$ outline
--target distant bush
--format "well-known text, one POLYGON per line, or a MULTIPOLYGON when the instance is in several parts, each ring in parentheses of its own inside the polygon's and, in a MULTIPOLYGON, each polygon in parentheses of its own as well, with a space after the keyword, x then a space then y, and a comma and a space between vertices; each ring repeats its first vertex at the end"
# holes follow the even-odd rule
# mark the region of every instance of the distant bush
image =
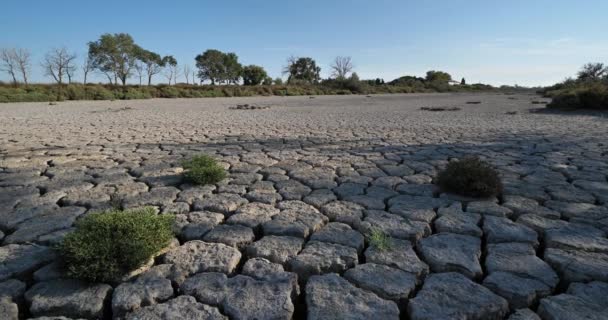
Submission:
POLYGON ((173 236, 172 229, 173 215, 157 215, 151 207, 141 209, 124 211, 114 210, 98 213, 89 214, 77 222, 75 231, 68 234, 61 243, 58 248, 67 268, 68 275, 77 278, 95 282, 109 282, 116 281, 129 272, 138 268, 144 264, 162 249, 168 246, 173 236))
POLYGON ((223 167, 219 166, 216 161, 216 160, 209 156, 205 155, 194 156, 192 159, 183 162, 182 166, 184 167, 185 171, 184 175, 186 179, 196 184, 202 185, 213 184, 217 183, 226 178, 227 175, 223 167))
POLYGON ((87 99, 96 100, 111 100, 116 98, 113 92, 102 86, 95 85, 93 86, 87 86, 85 90, 86 90, 86 95, 87 99))
POLYGON ((169 98, 237 97, 242 97, 259 95, 264 96, 273 95, 284 96, 349 94, 366 94, 430 92, 473 91, 486 91, 495 90, 491 86, 481 85, 451 86, 444 83, 426 83, 424 78, 403 77, 388 84, 374 80, 360 80, 353 75, 350 79, 331 79, 325 80, 320 83, 311 83, 305 80, 291 79, 287 85, 282 84, 281 78, 275 79, 273 86, 268 84, 266 78, 263 85, 242 86, 238 85, 191 85, 187 84, 142 86, 136 85, 121 86, 89 83, 85 85, 76 83, 59 86, 55 84, 32 84, 25 87, 16 87, 6 84, 0 86, 0 102, 42 102, 68 100, 105 100, 128 99, 169 98))
POLYGON ((180 89, 179 91, 176 87, 170 86, 162 86, 164 87, 160 87, 160 97, 163 98, 176 98, 180 97, 180 89))
POLYGON ((547 106, 548 108, 561 109, 580 109, 603 110, 608 110, 608 87, 592 86, 592 87, 581 89, 561 92, 555 95, 552 100, 547 106))
POLYGON ((456 161, 451 161, 444 170, 439 173, 436 179, 436 183, 444 192, 448 192, 465 196, 485 198, 497 195, 501 193, 503 187, 498 172, 489 164, 475 157, 469 157, 456 161))
POLYGON ((150 92, 146 90, 142 90, 142 88, 128 88, 124 93, 123 99, 127 100, 138 99, 147 99, 152 98, 152 94, 150 92))

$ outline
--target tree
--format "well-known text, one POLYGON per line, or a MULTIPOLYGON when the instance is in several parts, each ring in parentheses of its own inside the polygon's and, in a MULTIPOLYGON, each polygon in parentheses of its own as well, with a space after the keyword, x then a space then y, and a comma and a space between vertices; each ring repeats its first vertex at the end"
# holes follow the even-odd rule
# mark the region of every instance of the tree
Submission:
POLYGON ((148 82, 148 86, 151 85, 152 79, 153 76, 161 72, 164 65, 164 61, 159 54, 143 49, 139 49, 137 53, 138 58, 143 64, 144 69, 147 75, 148 82))
POLYGON ((605 68, 603 63, 586 63, 578 73, 578 80, 585 81, 597 81, 608 74, 608 68, 605 68))
POLYGON ((261 84, 268 77, 266 72, 263 67, 258 66, 254 65, 250 65, 244 67, 242 71, 243 84, 251 86, 261 84))
POLYGON ((71 79, 70 70, 75 70, 76 67, 74 63, 76 59, 76 54, 69 53, 66 47, 52 49, 46 54, 42 63, 42 66, 45 72, 45 75, 52 77, 60 86, 63 82, 64 76, 68 76, 69 79, 71 79))
POLYGON ((1 70, 9 74, 13 80, 13 84, 16 86, 18 82, 16 76, 17 71, 18 73, 18 64, 15 58, 15 49, 13 48, 10 49, 4 48, 0 51, 0 62, 1 62, 0 66, 1 70))
POLYGON ((283 85, 283 79, 279 77, 278 77, 274 79, 274 85, 283 85))
POLYGON ((320 74, 321 68, 317 66, 315 61, 311 58, 307 57, 299 58, 293 57, 288 58, 286 67, 284 67, 283 73, 289 75, 288 79, 288 83, 290 83, 294 80, 298 80, 303 81, 310 83, 317 83, 320 79, 320 74))
POLYGON ((87 56, 87 57, 84 61, 83 65, 81 67, 83 74, 83 84, 86 85, 87 81, 87 77, 90 72, 91 72, 93 68, 92 64, 92 60, 91 58, 87 56))
POLYGON ((92 59, 94 68, 106 73, 112 73, 114 76, 114 83, 117 83, 117 79, 121 80, 123 86, 126 85, 126 80, 131 74, 136 62, 139 58, 142 49, 136 45, 132 37, 128 34, 122 33, 116 34, 103 34, 100 39, 94 42, 89 42, 89 55, 92 59))
POLYGON ((238 60, 238 56, 234 53, 224 53, 218 50, 210 49, 201 54, 197 55, 195 59, 198 70, 198 77, 203 81, 210 80, 213 86, 217 83, 237 83, 241 75, 242 67, 238 60))
POLYGON ((447 83, 452 80, 452 79, 451 75, 445 72, 441 71, 436 71, 432 70, 427 72, 426 77, 426 81, 431 82, 440 82, 447 83))
POLYGON ((139 84, 141 87, 142 83, 142 79, 144 75, 145 70, 144 69, 145 67, 142 61, 137 61, 134 66, 134 69, 137 74, 139 80, 139 84))
MULTIPOLYGON (((68 83, 72 84, 72 80, 78 68, 77 67, 75 63, 75 61, 70 61, 70 63, 68 63, 68 65, 66 69, 66 75, 68 79, 68 83)), ((74 60, 76 59, 76 55, 74 53, 74 60)))
MULTIPOLYGON (((186 84, 189 84, 189 80, 192 70, 190 66, 190 65, 185 64, 183 68, 183 75, 184 75, 186 80, 186 84)), ((194 84, 194 77, 193 79, 192 78, 194 84)))
POLYGON ((228 53, 224 55, 225 75, 224 81, 228 83, 236 84, 238 83, 242 73, 242 65, 238 61, 238 56, 234 53, 228 53))
POLYGON ((19 48, 14 50, 14 57, 16 61, 18 69, 22 75, 23 80, 25 85, 27 86, 28 84, 28 74, 31 66, 30 55, 31 57, 29 50, 21 48, 19 48))
POLYGON ((348 75, 354 68, 351 57, 347 57, 337 56, 331 66, 332 72, 332 77, 341 80, 346 79, 348 75))
POLYGON ((268 76, 263 80, 262 85, 272 85, 273 83, 273 79, 270 77, 268 76))
POLYGON ((462 85, 466 85, 466 81, 464 77, 463 77, 460 84, 462 85))
POLYGON ((168 84, 171 85, 171 80, 176 79, 179 72, 178 64, 176 59, 172 56, 169 55, 162 58, 162 63, 165 67, 165 71, 164 74, 165 76, 168 80, 168 84))

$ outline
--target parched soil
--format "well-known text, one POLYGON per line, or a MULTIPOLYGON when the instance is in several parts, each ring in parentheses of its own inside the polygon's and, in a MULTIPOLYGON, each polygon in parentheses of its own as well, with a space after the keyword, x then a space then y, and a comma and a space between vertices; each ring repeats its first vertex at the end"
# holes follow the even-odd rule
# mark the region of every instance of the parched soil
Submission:
POLYGON ((229 98, 120 101, 0 104, 0 319, 54 316, 73 318, 182 319, 370 319, 604 319, 608 313, 608 119, 607 113, 569 113, 539 109, 537 96, 492 94, 414 94, 406 95, 229 98), (153 206, 161 213, 176 215, 176 241, 168 252, 155 259, 153 267, 124 283, 92 284, 69 279, 53 248, 83 215, 115 206, 126 208, 153 206), (473 155, 489 161, 501 172, 504 193, 492 199, 471 199, 443 193, 433 185, 433 177, 451 160, 473 155), (229 178, 215 186, 192 186, 182 179, 181 161, 199 153, 214 156, 229 171, 229 178), (371 234, 388 236, 388 244, 369 239, 371 234))

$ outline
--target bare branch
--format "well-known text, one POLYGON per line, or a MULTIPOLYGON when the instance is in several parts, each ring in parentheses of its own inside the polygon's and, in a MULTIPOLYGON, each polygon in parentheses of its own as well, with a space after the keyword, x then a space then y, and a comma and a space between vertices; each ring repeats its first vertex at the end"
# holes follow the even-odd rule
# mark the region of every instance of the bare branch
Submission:
POLYGON ((332 65, 331 66, 332 72, 332 76, 337 79, 344 79, 349 75, 347 74, 351 73, 354 67, 352 61, 351 57, 345 57, 339 56, 337 57, 336 57, 332 65))
POLYGON ((16 60, 16 49, 12 48, 8 49, 9 48, 3 48, 0 51, 0 70, 5 72, 9 74, 13 80, 13 83, 16 87, 17 83, 16 73, 18 69, 18 64, 16 60))
POLYGON ((63 83, 64 76, 68 76, 68 81, 70 81, 76 69, 76 67, 74 63, 76 58, 76 54, 67 52, 69 51, 65 47, 53 49, 46 54, 42 63, 46 75, 51 77, 59 84, 63 83))

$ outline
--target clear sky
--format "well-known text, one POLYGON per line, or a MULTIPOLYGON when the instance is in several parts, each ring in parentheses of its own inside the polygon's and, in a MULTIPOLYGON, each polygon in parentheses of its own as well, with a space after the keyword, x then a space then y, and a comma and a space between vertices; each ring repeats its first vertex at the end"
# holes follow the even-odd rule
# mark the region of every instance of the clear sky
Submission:
MULTIPOLYGON (((180 64, 194 65, 194 56, 210 48, 237 53, 241 63, 262 65, 272 77, 280 76, 281 69, 289 55, 313 57, 322 68, 322 77, 329 76, 329 65, 336 55, 352 56, 359 77, 392 79, 404 75, 422 75, 429 69, 445 70, 458 79, 465 77, 469 83, 480 82, 494 84, 549 85, 575 74, 581 65, 587 62, 608 62, 608 0, 511 0, 505 1, 483 0, 306 0, 302 1, 274 0, 155 1, 105 0, 100 1, 36 0, 2 0, 0 24, 0 47, 23 47, 31 50, 34 62, 31 79, 36 82, 50 82, 42 73, 39 63, 46 51, 53 47, 65 46, 79 55, 80 61, 86 56, 87 42, 97 40, 102 33, 130 33, 139 45, 162 55, 173 54, 180 64)), ((4 73, 0 79, 9 80, 4 73)))

